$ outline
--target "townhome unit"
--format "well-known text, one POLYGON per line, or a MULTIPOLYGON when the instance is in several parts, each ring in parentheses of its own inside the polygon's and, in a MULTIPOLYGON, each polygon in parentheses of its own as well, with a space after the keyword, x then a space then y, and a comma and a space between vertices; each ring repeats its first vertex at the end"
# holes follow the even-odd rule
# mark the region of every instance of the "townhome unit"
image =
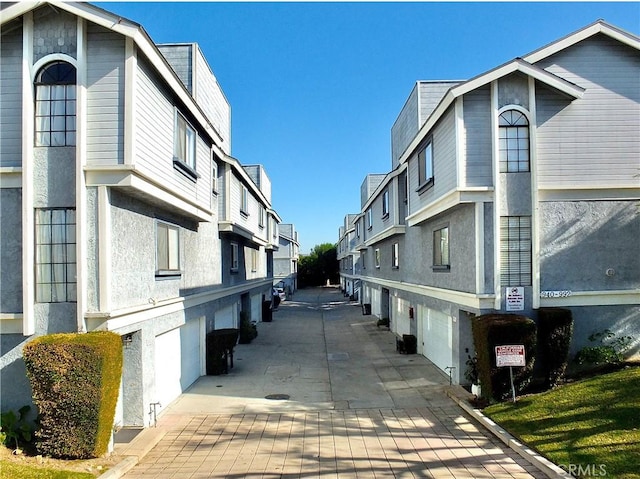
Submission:
POLYGON ((279 236, 279 245, 278 250, 274 252, 274 257, 273 261, 274 267, 274 286, 283 288, 288 297, 298 289, 297 276, 298 272, 299 250, 299 245, 298 234, 293 224, 286 224, 280 223, 278 228, 279 236))
POLYGON ((356 222, 356 247, 360 252, 358 279, 362 282, 362 301, 379 318, 389 318, 394 333, 416 335, 419 351, 456 382, 463 381, 466 359, 473 353, 472 318, 490 312, 512 312, 536 319, 540 308, 559 307, 570 309, 575 320, 572 353, 589 344, 588 335, 605 330, 636 338, 629 354, 638 355, 640 333, 640 219, 638 208, 640 197, 640 39, 600 20, 559 40, 466 81, 417 81, 392 128, 391 172, 365 179, 361 190, 368 194, 356 222))
POLYGON ((356 267, 358 263, 359 256, 359 252, 356 248, 356 237, 358 225, 357 221, 359 215, 355 214, 347 214, 344 219, 344 224, 339 229, 339 240, 337 244, 337 259, 339 263, 340 287, 344 294, 355 300, 359 299, 360 284, 358 274, 356 267))
POLYGON ((122 335, 124 367, 116 425, 145 426, 205 371, 207 332, 237 326, 241 312, 260 321, 262 303, 271 300, 274 250, 278 248, 278 216, 271 206, 271 184, 262 166, 242 166, 231 154, 231 115, 229 103, 197 44, 155 45, 140 25, 86 3, 64 2, 4 3, 1 10, 0 93, 0 293, 2 410, 16 409, 32 401, 21 353, 23 346, 36 336, 52 333, 109 330, 122 335))

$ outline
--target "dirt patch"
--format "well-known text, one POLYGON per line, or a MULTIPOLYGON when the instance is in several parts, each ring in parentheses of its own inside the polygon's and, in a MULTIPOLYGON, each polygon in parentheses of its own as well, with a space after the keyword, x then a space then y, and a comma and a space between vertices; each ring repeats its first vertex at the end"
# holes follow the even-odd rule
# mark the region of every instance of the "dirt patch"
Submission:
POLYGON ((19 454, 14 454, 12 450, 0 445, 0 460, 22 465, 69 471, 90 473, 97 477, 120 462, 123 458, 114 454, 107 455, 100 458, 76 460, 67 460, 44 457, 32 451, 24 451, 19 454))

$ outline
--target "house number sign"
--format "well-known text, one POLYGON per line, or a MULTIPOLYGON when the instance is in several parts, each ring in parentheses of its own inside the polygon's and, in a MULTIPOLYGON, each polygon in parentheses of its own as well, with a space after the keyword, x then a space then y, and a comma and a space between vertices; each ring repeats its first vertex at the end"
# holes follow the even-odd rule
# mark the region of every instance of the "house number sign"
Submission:
POLYGON ((558 290, 554 291, 541 291, 540 293, 540 297, 543 298, 561 298, 568 297, 572 295, 572 291, 570 290, 558 290))

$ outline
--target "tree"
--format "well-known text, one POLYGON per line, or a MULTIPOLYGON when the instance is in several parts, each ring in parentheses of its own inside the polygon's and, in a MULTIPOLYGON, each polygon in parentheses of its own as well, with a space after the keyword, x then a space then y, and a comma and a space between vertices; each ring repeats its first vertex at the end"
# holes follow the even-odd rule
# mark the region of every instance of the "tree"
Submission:
POLYGON ((326 284, 327 280, 332 284, 337 284, 339 280, 339 264, 337 258, 336 244, 324 243, 314 247, 309 255, 301 256, 298 267, 298 280, 301 287, 310 286, 321 286, 326 284))

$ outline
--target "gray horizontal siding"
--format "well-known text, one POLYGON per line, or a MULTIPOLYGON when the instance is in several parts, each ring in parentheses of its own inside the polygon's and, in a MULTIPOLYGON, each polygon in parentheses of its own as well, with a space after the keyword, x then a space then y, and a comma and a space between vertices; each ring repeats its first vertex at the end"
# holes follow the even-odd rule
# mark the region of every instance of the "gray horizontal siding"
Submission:
POLYGON ((22 52, 22 29, 19 28, 1 36, 0 50, 2 54, 0 58, 0 167, 17 167, 21 165, 22 143, 22 74, 21 70, 22 52))
POLYGON ((620 187, 625 186, 636 186, 640 153, 640 56, 637 51, 604 36, 597 36, 584 41, 539 63, 544 68, 587 89, 583 97, 570 103, 563 98, 544 87, 537 86, 538 156, 539 186, 544 187, 562 187, 567 185, 620 187))
POLYGON ((466 143, 465 147, 466 155, 465 175, 463 179, 465 186, 473 187, 480 186, 491 186, 493 182, 492 167, 491 111, 490 94, 490 87, 483 87, 466 94, 463 99, 464 123, 466 134, 466 143))
POLYGON ((397 166, 399 158, 409 145, 418 132, 418 89, 415 85, 404 106, 394 124, 391 131, 392 168, 397 166))
POLYGON ((87 98, 87 161, 91 164, 124 164, 124 61, 125 43, 123 37, 108 30, 94 24, 89 24, 88 29, 87 64, 87 79, 88 83, 87 98))

